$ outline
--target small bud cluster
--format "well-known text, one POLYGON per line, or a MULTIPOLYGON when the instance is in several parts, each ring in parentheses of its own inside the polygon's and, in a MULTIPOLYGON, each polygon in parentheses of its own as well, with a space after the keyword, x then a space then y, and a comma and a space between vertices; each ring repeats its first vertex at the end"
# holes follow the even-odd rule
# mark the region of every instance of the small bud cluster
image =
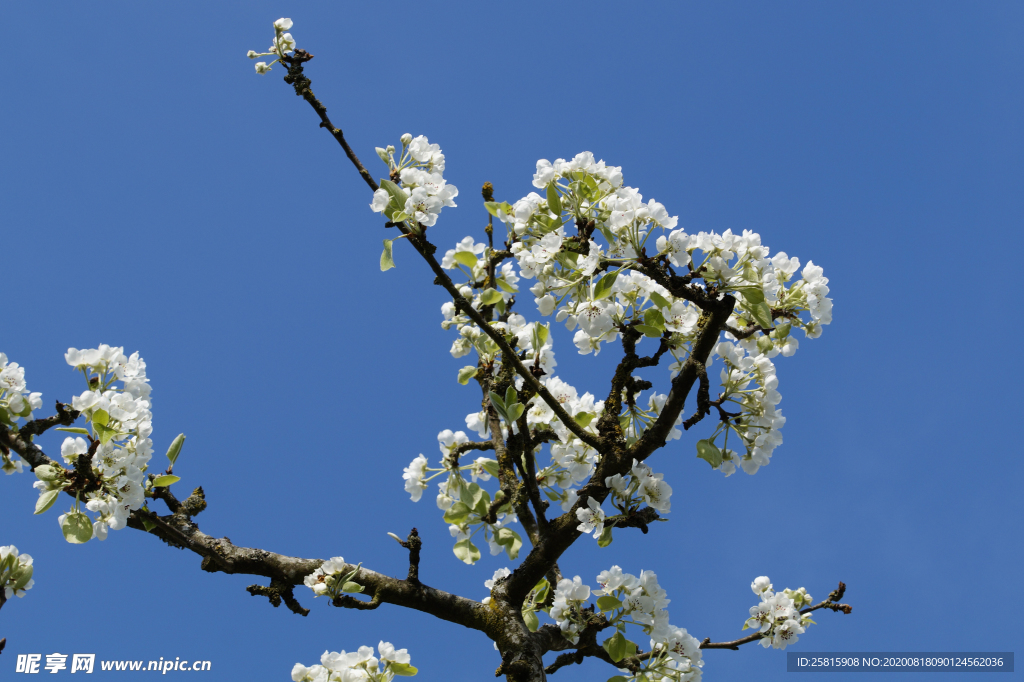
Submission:
POLYGON ((27 554, 20 554, 14 545, 0 547, 0 586, 3 590, 5 600, 16 596, 20 598, 25 596, 26 591, 32 588, 34 584, 33 576, 33 558, 27 554))
POLYGON ((372 648, 364 645, 354 652, 333 652, 325 651, 321 658, 321 663, 308 667, 297 662, 291 672, 292 682, 390 682, 396 676, 413 676, 419 671, 409 663, 411 659, 407 649, 397 649, 389 642, 380 641, 378 647, 379 658, 374 657, 372 648))
POLYGON ((782 593, 774 593, 768 576, 760 576, 751 583, 752 592, 761 598, 761 602, 749 609, 750 616, 744 624, 743 629, 757 629, 761 636, 760 644, 766 648, 784 649, 790 644, 796 643, 799 635, 804 633, 807 625, 815 623, 808 615, 800 613, 800 609, 811 604, 812 599, 803 587, 796 590, 785 589, 782 593))
POLYGON ((274 22, 275 35, 267 52, 259 53, 251 49, 247 53, 247 58, 254 59, 259 57, 276 56, 274 60, 268 63, 261 61, 255 64, 256 73, 263 75, 272 70, 272 65, 280 61, 281 57, 293 52, 295 48, 295 40, 288 32, 294 24, 290 18, 280 18, 274 22))

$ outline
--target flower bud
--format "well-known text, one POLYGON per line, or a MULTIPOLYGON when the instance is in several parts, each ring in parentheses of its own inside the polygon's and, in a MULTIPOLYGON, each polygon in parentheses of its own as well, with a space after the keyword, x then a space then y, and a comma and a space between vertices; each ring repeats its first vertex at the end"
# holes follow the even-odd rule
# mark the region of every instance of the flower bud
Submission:
POLYGON ((247 57, 251 59, 255 58, 257 57, 257 53, 253 50, 249 50, 247 53, 247 57))
POLYGON ((255 69, 258 74, 265 74, 272 69, 264 62, 257 62, 255 65, 255 69))
POLYGON ((411 143, 412 139, 412 135, 408 133, 402 135, 400 139, 404 147, 411 143))
POLYGON ((289 18, 280 18, 274 22, 274 26, 276 30, 281 31, 287 31, 291 29, 293 25, 293 21, 289 18))

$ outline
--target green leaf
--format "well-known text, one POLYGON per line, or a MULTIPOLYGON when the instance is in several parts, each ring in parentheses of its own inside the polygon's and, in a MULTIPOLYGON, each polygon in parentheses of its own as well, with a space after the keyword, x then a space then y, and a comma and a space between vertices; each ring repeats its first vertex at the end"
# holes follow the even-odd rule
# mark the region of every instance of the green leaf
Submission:
POLYGON ((522 615, 525 623, 528 629, 532 632, 536 632, 540 625, 539 618, 533 610, 523 610, 522 615))
POLYGON ((117 434, 116 430, 95 422, 93 427, 102 444, 105 444, 111 440, 117 434))
POLYGON ((644 324, 648 326, 658 328, 664 331, 665 321, 661 312, 656 309, 648 309, 644 315, 644 324))
POLYGON ((392 250, 392 240, 383 240, 384 248, 380 258, 380 271, 386 271, 395 267, 392 250))
POLYGON ((166 454, 172 466, 174 465, 179 455, 186 437, 183 433, 177 436, 172 442, 166 454))
POLYGON ((588 412, 580 412, 575 415, 574 419, 577 423, 579 425, 584 428, 588 426, 593 420, 596 416, 596 413, 588 412))
POLYGON ((479 485, 473 482, 465 482, 460 492, 460 500, 464 503, 471 509, 476 508, 485 496, 489 498, 488 493, 482 489, 479 485))
POLYGON ((555 182, 551 182, 548 186, 546 192, 547 199, 550 211, 557 216, 560 216, 562 212, 562 207, 556 184, 555 182))
POLYGON ((395 183, 389 180, 381 179, 379 182, 379 186, 387 191, 395 202, 397 202, 399 208, 404 207, 405 204, 408 198, 408 194, 395 183))
POLYGON ((93 528, 92 523, 88 516, 80 512, 74 512, 66 515, 61 526, 62 531, 65 538, 70 544, 83 544, 89 541, 93 536, 93 528))
POLYGON ((765 300, 763 290, 757 286, 752 287, 743 287, 740 292, 744 299, 750 304, 755 305, 758 303, 763 303, 765 300))
POLYGON ((522 541, 519 535, 514 531, 508 528, 500 528, 495 533, 495 542, 504 548, 510 560, 516 559, 522 546, 522 541))
POLYGON ((410 218, 410 215, 402 211, 397 211, 390 216, 391 222, 398 223, 404 222, 410 218))
POLYGON ((635 655, 636 649, 636 645, 624 637, 619 631, 614 635, 603 642, 602 646, 612 659, 616 663, 628 656, 635 655))
POLYGON ((478 368, 475 366, 464 366, 458 373, 458 382, 463 385, 467 385, 470 379, 477 375, 478 368))
POLYGON ((613 272, 604 274, 594 287, 594 294, 593 298, 595 301, 603 299, 613 295, 612 287, 619 274, 619 270, 613 272))
POLYGON ((59 427, 55 430, 66 432, 84 435, 91 435, 87 429, 79 427, 59 427))
POLYGON ((504 401, 507 410, 512 405, 518 402, 518 394, 514 386, 515 385, 510 385, 506 390, 504 401))
POLYGON ((718 447, 711 441, 705 439, 697 442, 697 457, 706 460, 713 468, 717 468, 722 465, 723 458, 722 454, 718 447))
POLYGON ((668 300, 656 292, 651 292, 650 297, 655 304, 658 308, 670 308, 671 304, 668 300))
POLYGON ((775 327, 774 337, 780 340, 784 339, 790 334, 792 327, 791 323, 787 322, 775 327))
POLYGON ((622 606, 622 602, 614 596, 606 595, 597 599, 597 607, 603 612, 610 612, 621 607, 622 606))
POLYGON ((533 333, 535 338, 534 349, 538 350, 544 346, 548 339, 550 334, 548 325, 536 323, 533 329, 533 333))
POLYGON ((473 252, 467 251, 456 251, 454 258, 457 262, 467 267, 472 268, 477 264, 478 258, 473 252))
POLYGON ((613 529, 611 526, 608 526, 603 529, 601 534, 598 539, 597 545, 602 548, 609 546, 612 543, 613 539, 612 533, 613 529))
POLYGON ((141 516, 140 514, 141 521, 144 526, 145 530, 148 532, 157 526, 157 525, 146 516, 141 516))
POLYGON ((512 405, 507 407, 507 411, 508 421, 513 422, 517 421, 521 417, 526 407, 522 404, 517 402, 512 405))
POLYGON ((61 491, 59 490, 50 490, 46 491, 42 491, 40 494, 36 504, 34 514, 41 514, 48 510, 53 505, 61 491))
POLYGON ((518 292, 518 288, 511 285, 502 278, 497 278, 496 281, 498 287, 505 291, 510 293, 514 293, 518 292))
POLYGON ((354 582, 348 581, 343 584, 342 589, 342 593, 362 593, 365 588, 361 585, 354 582))
POLYGON ((767 303, 763 302, 749 306, 748 310, 755 321, 759 325, 764 329, 768 330, 772 328, 773 323, 771 310, 767 303))
POLYGON ((468 537, 455 543, 453 550, 456 557, 465 563, 471 565, 480 559, 481 555, 479 550, 468 537))
POLYGON ((638 331, 642 333, 647 337, 654 338, 662 337, 663 330, 658 328, 642 324, 640 324, 633 327, 638 331))
POLYGON ((154 487, 167 487, 181 480, 180 477, 173 475, 163 475, 154 479, 153 484, 154 487))
POLYGON ((397 676, 414 676, 418 673, 418 669, 410 664, 404 664, 393 661, 389 661, 389 667, 392 673, 397 676))
POLYGON ((499 412, 504 413, 505 409, 505 403, 501 396, 499 396, 495 391, 490 391, 489 396, 491 401, 494 406, 499 412))
POLYGON ((471 510, 469 506, 462 502, 455 502, 445 513, 443 518, 446 523, 458 525, 464 522, 468 516, 471 510))
POLYGON ((488 288, 483 292, 481 293, 480 302, 484 305, 493 305, 503 300, 502 294, 494 288, 488 288))
POLYGON ((95 424, 99 424, 105 426, 109 423, 110 418, 108 413, 104 410, 100 409, 93 413, 92 418, 92 422, 95 424))
POLYGON ((485 202, 484 205, 487 211, 492 215, 500 218, 498 214, 499 210, 503 211, 507 216, 513 213, 511 205, 506 202, 485 202))
POLYGON ((492 459, 486 459, 481 462, 482 468, 488 473, 492 476, 497 477, 499 476, 499 469, 497 461, 492 459))
POLYGON ((618 675, 612 677, 607 680, 607 682, 628 682, 630 678, 624 676, 618 675))

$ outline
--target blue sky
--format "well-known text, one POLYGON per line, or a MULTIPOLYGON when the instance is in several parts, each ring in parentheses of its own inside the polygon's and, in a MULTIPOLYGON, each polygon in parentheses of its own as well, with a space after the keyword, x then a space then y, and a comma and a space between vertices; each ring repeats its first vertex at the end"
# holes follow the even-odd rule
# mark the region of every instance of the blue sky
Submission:
MULTIPOLYGON (((528 193, 536 159, 572 156, 585 149, 623 169, 626 183, 660 200, 687 230, 756 230, 770 247, 824 266, 835 303, 835 323, 778 365, 786 441, 758 475, 724 478, 695 457, 691 433, 651 461, 674 487, 672 519, 645 536, 621 532, 605 551, 583 539, 560 564, 588 581, 612 564, 656 571, 672 599, 672 621, 701 639, 734 640, 754 599, 747 585, 758 574, 822 598, 843 579, 853 615, 823 614, 793 648, 799 651, 1011 651, 1020 640, 1014 595, 1021 563, 1021 450, 1012 426, 1022 407, 1009 366, 1020 331, 1024 131, 1024 8, 1015 3, 518 3, 111 3, 26 3, 6 10, 8 60, 0 76, 0 222, 8 309, 0 346, 50 406, 83 390, 63 351, 106 343, 142 352, 152 379, 157 451, 183 430, 189 437, 177 466, 182 488, 203 485, 210 507, 196 520, 205 532, 245 545, 305 557, 343 556, 384 573, 404 576, 406 556, 385 533, 419 528, 425 543, 421 577, 429 584, 480 599, 500 557, 462 566, 433 502, 411 503, 402 488, 401 469, 420 452, 435 459, 437 431, 460 428, 478 398, 454 379, 463 362, 447 354, 453 337, 439 326, 442 293, 408 245, 397 244, 395 271, 377 269, 384 228, 368 208, 371 195, 309 109, 274 72, 258 78, 244 52, 267 48, 274 18, 291 16, 298 45, 316 55, 307 70, 316 92, 374 174, 383 171, 372 151, 411 131, 442 145, 459 198, 430 232, 443 250, 469 233, 480 239, 487 216, 476 197, 484 180, 510 202, 528 193)), ((393 606, 358 614, 297 594, 313 612, 305 619, 244 593, 253 578, 203 573, 196 558, 129 529, 79 547, 63 542, 54 511, 34 517, 30 476, 0 479, 0 540, 36 557, 36 588, 0 611, 4 671, 19 653, 92 652, 102 659, 209 658, 217 679, 286 679, 293 663, 384 639, 409 649, 423 679, 482 679, 500 662, 485 637, 393 606)), ((705 653, 707 679, 783 679, 785 654, 750 647, 705 653)), ((564 332, 555 342, 560 377, 603 395, 612 355, 582 358, 564 332)), ((592 661, 553 676, 566 682, 611 677, 611 667, 592 661)), ((48 433, 39 443, 54 456, 62 438, 48 433)))

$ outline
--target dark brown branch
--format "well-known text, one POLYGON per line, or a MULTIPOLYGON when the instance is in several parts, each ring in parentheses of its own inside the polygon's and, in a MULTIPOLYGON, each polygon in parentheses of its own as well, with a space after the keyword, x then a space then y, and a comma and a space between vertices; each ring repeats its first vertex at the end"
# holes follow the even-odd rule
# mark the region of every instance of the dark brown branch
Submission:
POLYGON ((419 536, 416 528, 413 528, 405 541, 399 541, 400 545, 409 550, 409 567, 407 581, 414 583, 419 583, 418 572, 420 557, 420 552, 422 545, 422 541, 419 536))
POLYGON ((302 616, 307 616, 310 609, 303 608, 294 596, 293 590, 294 586, 286 583, 278 579, 273 579, 270 586, 266 587, 259 585, 251 585, 245 589, 253 596, 266 596, 275 608, 280 606, 282 598, 290 610, 295 613, 302 616))
POLYGON ((302 64, 312 59, 313 55, 298 49, 292 57, 283 56, 280 61, 288 67, 288 74, 284 77, 284 81, 293 87, 296 95, 301 97, 310 104, 321 120, 320 127, 327 129, 343 149, 346 155, 355 167, 364 181, 375 192, 379 186, 361 162, 346 140, 342 131, 333 124, 327 115, 327 109, 315 96, 310 88, 311 82, 304 74, 302 64))
MULTIPOLYGON (((6 638, 0 638, 0 652, 1 654, 6 645, 6 638)), ((5 600, 1 598, 0 599, 0 606, 1 608, 5 600)))
POLYGON ((683 423, 684 430, 688 430, 710 413, 711 406, 709 393, 710 387, 705 365, 701 362, 695 363, 697 373, 699 380, 699 385, 697 397, 697 408, 695 413, 683 423))
POLYGON ((767 331, 756 324, 741 330, 730 325, 725 325, 725 330, 734 336, 738 340, 746 339, 758 331, 767 331))
POLYGON ((29 438, 43 433, 50 428, 60 426, 67 427, 74 423, 80 414, 69 405, 61 403, 57 400, 56 405, 57 414, 53 416, 42 419, 35 420, 27 423, 19 429, 22 436, 29 438))

